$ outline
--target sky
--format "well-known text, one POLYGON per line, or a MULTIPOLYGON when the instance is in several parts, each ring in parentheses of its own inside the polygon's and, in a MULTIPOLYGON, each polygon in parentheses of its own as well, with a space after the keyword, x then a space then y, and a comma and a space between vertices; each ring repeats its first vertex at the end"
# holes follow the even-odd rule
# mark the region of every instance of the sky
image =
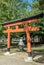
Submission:
POLYGON ((28 0, 28 2, 32 2, 34 0, 28 0))
MULTIPOLYGON (((32 0, 23 0, 31 3, 34 1, 32 0)), ((29 6, 27 6, 27 10, 31 11, 31 7, 29 6)))
MULTIPOLYGON (((28 6, 27 8, 30 12, 31 11, 31 7, 28 6)), ((33 2, 33 0, 28 0, 28 2, 33 2)))
POLYGON ((32 2, 34 0, 23 0, 25 1, 32 2))

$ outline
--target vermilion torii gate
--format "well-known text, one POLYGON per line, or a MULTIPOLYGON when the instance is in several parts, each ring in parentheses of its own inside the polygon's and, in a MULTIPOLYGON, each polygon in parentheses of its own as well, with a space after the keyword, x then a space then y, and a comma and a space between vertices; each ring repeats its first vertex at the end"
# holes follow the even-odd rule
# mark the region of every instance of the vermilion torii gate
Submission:
POLYGON ((7 26, 7 30, 3 30, 5 31, 3 32, 8 34, 8 36, 7 49, 9 52, 10 50, 10 38, 11 40, 10 34, 14 32, 26 32, 27 42, 27 47, 28 57, 32 57, 32 51, 30 38, 30 31, 38 31, 40 29, 37 27, 32 27, 27 24, 34 22, 37 22, 37 19, 41 17, 43 17, 43 13, 41 13, 30 17, 25 18, 12 21, 9 21, 2 24, 6 29, 7 26), (23 28, 19 28, 19 25, 21 25, 24 24, 26 26, 23 28), (15 26, 15 29, 12 29, 11 26, 15 26))

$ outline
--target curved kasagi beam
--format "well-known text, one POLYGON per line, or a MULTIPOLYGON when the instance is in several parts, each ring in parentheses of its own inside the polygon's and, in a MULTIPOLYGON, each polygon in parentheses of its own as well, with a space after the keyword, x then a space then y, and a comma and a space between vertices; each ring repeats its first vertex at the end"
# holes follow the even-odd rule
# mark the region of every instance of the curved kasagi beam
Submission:
POLYGON ((7 25, 15 23, 24 22, 28 21, 29 20, 35 19, 42 18, 44 14, 42 13, 38 13, 40 14, 36 14, 36 15, 25 18, 15 20, 9 21, 2 23, 2 25, 7 25))

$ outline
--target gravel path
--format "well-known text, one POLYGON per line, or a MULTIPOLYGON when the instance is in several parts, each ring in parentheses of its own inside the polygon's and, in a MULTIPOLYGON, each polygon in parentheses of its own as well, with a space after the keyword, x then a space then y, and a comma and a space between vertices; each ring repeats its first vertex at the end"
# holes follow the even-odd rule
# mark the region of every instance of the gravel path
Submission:
POLYGON ((17 52, 16 54, 8 56, 1 55, 0 58, 0 65, 44 65, 44 63, 39 63, 32 61, 34 62, 25 62, 24 59, 25 57, 26 59, 27 55, 26 53, 21 53, 17 52))

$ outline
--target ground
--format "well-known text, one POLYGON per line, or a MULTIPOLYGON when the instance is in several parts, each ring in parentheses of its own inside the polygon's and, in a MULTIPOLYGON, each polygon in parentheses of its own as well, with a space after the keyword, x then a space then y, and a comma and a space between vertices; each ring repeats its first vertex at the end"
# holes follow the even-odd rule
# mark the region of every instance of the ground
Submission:
POLYGON ((13 55, 5 56, 4 53, 1 53, 2 51, 1 49, 0 53, 0 65, 44 65, 44 51, 43 53, 44 49, 44 46, 40 47, 36 47, 36 49, 34 46, 33 51, 33 58, 36 59, 32 62, 25 62, 24 58, 25 60, 28 56, 26 52, 16 52, 14 49, 12 49, 11 48, 11 53, 13 53, 15 51, 15 52, 13 55), (13 52, 12 50, 13 50, 14 50, 13 52))

